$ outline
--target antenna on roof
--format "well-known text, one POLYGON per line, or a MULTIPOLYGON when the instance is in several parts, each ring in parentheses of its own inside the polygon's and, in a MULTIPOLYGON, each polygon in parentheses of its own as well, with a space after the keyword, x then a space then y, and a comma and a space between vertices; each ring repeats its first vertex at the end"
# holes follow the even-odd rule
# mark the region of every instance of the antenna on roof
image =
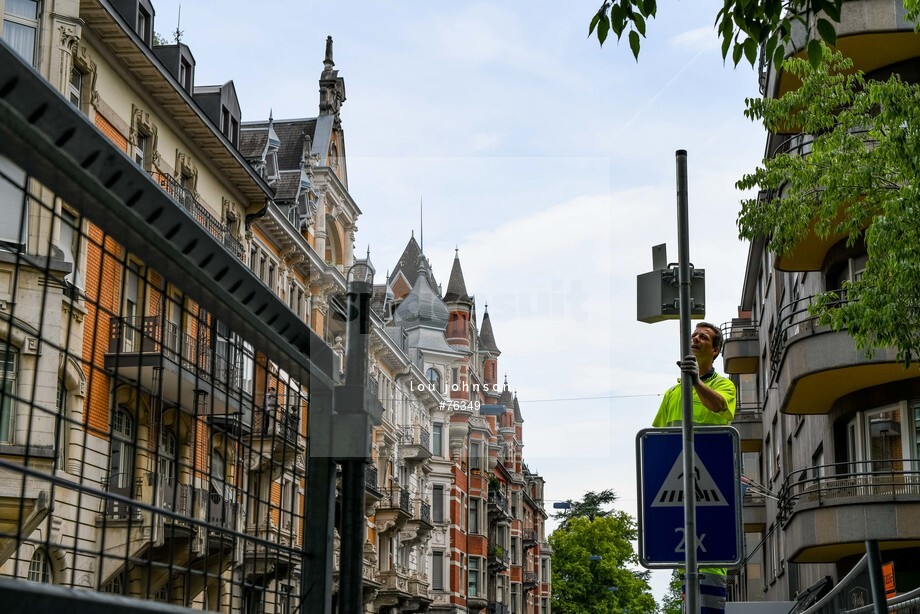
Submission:
POLYGON ((181 21, 181 1, 178 5, 177 26, 174 32, 174 38, 177 45, 180 43, 182 34, 185 33, 180 29, 181 21))
POLYGON ((424 197, 420 196, 420 251, 424 254, 423 223, 423 198, 424 197))

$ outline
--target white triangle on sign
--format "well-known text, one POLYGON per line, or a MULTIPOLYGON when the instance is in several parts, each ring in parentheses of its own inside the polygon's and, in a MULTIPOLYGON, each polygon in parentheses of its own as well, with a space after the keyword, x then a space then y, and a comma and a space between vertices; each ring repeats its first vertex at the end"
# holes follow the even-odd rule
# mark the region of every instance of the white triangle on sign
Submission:
MULTIPOLYGON (((683 451, 681 451, 658 492, 652 502, 650 507, 683 507, 684 503, 683 460, 683 451)), ((706 468, 694 453, 695 459, 694 467, 695 473, 696 507, 728 506, 728 502, 706 468)))

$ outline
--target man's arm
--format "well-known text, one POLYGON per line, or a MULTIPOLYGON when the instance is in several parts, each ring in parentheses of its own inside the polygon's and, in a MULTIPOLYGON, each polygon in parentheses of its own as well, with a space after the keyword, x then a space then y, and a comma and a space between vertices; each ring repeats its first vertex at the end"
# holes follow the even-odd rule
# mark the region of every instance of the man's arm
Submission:
MULTIPOLYGON (((694 384, 694 389, 703 406, 710 411, 724 417, 729 408, 728 400, 720 392, 715 390, 699 379, 694 384)), ((731 420, 731 414, 727 417, 731 420)))

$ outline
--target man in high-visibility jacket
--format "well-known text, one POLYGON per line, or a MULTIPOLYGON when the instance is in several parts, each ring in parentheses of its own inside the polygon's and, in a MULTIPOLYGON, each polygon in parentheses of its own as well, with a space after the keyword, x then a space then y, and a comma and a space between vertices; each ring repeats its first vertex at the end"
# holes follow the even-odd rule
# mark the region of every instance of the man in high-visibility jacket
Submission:
MULTIPOLYGON (((691 378, 693 386, 693 423, 701 425, 726 425, 732 422, 736 405, 736 390, 731 380, 715 372, 713 362, 720 353, 723 341, 721 331, 715 326, 706 322, 699 322, 691 337, 691 353, 677 363, 681 370, 682 376, 691 378)), ((699 568, 701 614, 720 614, 724 612, 727 593, 727 570, 723 568, 699 568)), ((682 422, 681 384, 679 383, 666 392, 653 423, 654 427, 680 426, 682 422)))

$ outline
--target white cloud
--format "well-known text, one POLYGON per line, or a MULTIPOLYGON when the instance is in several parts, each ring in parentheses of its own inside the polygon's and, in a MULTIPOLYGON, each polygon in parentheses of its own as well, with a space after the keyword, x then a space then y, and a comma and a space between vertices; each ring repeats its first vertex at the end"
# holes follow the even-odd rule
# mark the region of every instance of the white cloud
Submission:
POLYGON ((717 32, 711 27, 701 27, 683 32, 669 39, 668 43, 672 46, 687 48, 692 50, 713 49, 718 49, 721 43, 717 32))

